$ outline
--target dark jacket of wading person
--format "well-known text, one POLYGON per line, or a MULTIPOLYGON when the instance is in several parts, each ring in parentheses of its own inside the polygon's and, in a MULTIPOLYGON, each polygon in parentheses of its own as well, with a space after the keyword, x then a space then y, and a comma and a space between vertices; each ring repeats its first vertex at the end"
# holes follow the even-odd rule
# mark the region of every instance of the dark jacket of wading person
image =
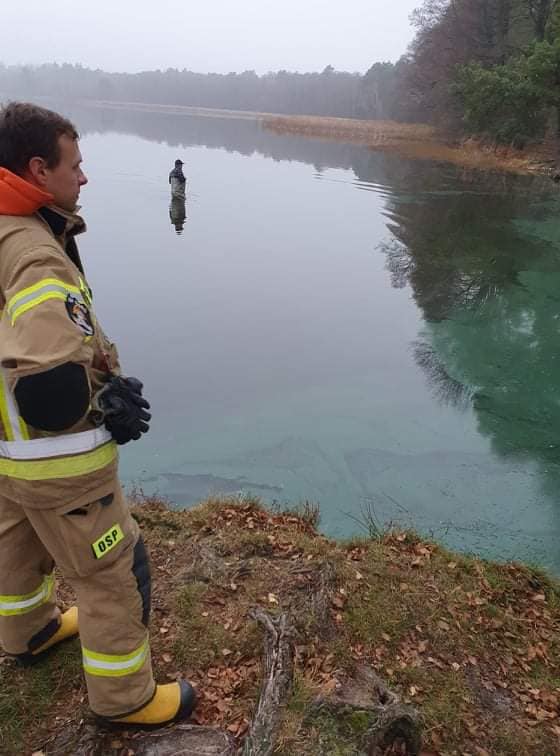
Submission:
POLYGON ((186 197, 186 178, 184 175, 182 167, 184 163, 178 159, 175 162, 175 166, 169 175, 169 181, 171 188, 171 194, 174 199, 180 199, 184 200, 186 197))
POLYGON ((150 611, 150 572, 147 554, 136 522, 132 519, 117 476, 117 445, 139 439, 147 430, 150 417, 140 381, 122 376, 116 348, 105 335, 95 313, 92 296, 78 252, 76 236, 86 230, 76 205, 81 187, 88 182, 82 170, 77 134, 72 124, 51 111, 23 103, 13 103, 0 110, 0 448, 0 641, 5 651, 25 666, 33 663, 60 642, 79 633, 90 706, 100 718, 126 724, 157 725, 190 715, 195 702, 192 687, 183 681, 157 686, 153 678, 147 625, 150 611), (62 613, 58 607, 53 569, 55 563, 76 592, 78 605, 62 613))

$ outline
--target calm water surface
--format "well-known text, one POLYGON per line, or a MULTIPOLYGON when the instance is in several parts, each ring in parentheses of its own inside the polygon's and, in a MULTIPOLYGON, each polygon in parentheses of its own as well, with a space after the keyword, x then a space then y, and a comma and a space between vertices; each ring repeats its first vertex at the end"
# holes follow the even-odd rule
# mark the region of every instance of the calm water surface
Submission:
POLYGON ((83 132, 82 150, 90 182, 81 196, 89 230, 81 245, 95 295, 98 315, 120 348, 125 370, 142 378, 154 409, 153 429, 143 442, 122 449, 122 477, 185 507, 210 494, 252 492, 270 501, 295 503, 307 499, 321 504, 323 529, 334 536, 358 532, 362 510, 372 510, 379 521, 412 525, 454 547, 494 557, 530 560, 560 571, 560 265, 559 196, 545 180, 478 174, 444 165, 403 160, 359 147, 271 135, 249 121, 66 109, 83 132), (176 157, 183 158, 188 181, 187 206, 170 208, 167 175, 176 157))

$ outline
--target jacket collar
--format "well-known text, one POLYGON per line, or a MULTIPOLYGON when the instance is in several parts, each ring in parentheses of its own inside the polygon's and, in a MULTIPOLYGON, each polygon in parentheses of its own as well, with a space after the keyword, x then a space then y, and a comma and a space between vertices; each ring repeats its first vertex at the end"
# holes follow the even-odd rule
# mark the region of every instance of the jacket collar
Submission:
POLYGON ((65 236, 73 236, 82 233, 86 230, 86 225, 82 217, 76 213, 81 209, 78 205, 76 212, 72 213, 64 210, 50 203, 48 206, 41 207, 37 212, 47 224, 54 235, 58 237, 65 236))
POLYGON ((81 208, 77 207, 75 212, 69 212, 55 205, 53 196, 49 193, 43 191, 19 176, 4 168, 0 168, 0 215, 30 216, 36 213, 45 221, 54 235, 58 237, 79 234, 86 230, 85 222, 77 213, 81 208))
POLYGON ((53 202, 54 199, 52 195, 42 190, 15 174, 5 168, 0 168, 0 215, 31 216, 41 207, 53 202))

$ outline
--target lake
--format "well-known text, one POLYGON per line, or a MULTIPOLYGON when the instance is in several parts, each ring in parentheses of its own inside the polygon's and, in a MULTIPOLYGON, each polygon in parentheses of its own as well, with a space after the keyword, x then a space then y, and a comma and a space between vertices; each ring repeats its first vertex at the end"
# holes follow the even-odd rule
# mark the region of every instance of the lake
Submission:
POLYGON ((528 560, 560 573, 560 255, 559 194, 546 179, 474 172, 443 164, 406 160, 357 146, 270 134, 256 121, 66 108, 81 130, 84 167, 91 181, 82 194, 83 214, 90 228, 80 245, 102 324, 119 346, 125 372, 142 378, 153 409, 152 431, 142 442, 122 448, 122 480, 187 507, 206 496, 254 494, 277 504, 311 501, 321 504, 321 529, 334 537, 363 532, 359 522, 372 515, 378 524, 412 526, 454 548, 495 558, 528 560), (170 208, 168 175, 176 158, 184 159, 188 185, 186 205, 170 208))

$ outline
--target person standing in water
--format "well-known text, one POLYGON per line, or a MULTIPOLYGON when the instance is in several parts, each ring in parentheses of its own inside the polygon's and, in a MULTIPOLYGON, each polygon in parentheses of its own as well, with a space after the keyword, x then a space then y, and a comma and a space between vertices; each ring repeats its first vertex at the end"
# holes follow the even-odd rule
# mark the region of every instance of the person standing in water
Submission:
POLYGON ((169 183, 171 188, 172 199, 186 200, 186 178, 183 172, 183 162, 178 158, 175 162, 175 166, 169 175, 169 183))

